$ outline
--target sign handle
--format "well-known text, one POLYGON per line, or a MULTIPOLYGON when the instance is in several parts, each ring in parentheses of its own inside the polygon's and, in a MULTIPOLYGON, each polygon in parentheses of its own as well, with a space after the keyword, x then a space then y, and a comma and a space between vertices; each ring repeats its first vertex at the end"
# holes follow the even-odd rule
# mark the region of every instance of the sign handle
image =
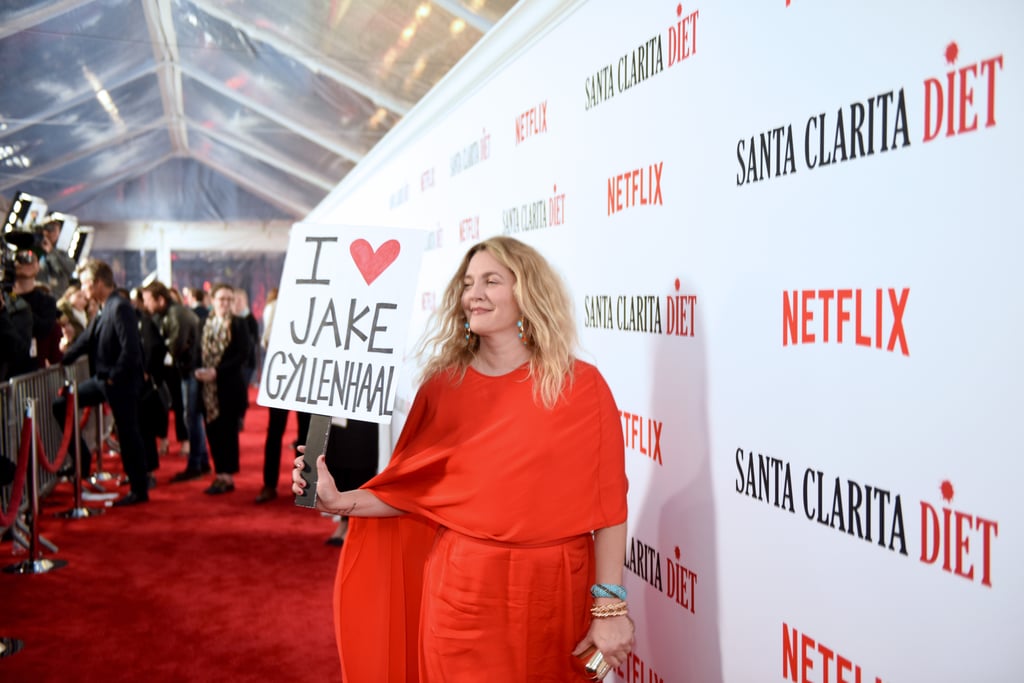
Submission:
POLYGON ((314 508, 317 500, 316 491, 318 477, 316 461, 320 455, 325 453, 331 429, 332 418, 328 416, 313 414, 310 420, 305 447, 303 472, 302 476, 307 485, 302 494, 295 496, 295 506, 314 508))

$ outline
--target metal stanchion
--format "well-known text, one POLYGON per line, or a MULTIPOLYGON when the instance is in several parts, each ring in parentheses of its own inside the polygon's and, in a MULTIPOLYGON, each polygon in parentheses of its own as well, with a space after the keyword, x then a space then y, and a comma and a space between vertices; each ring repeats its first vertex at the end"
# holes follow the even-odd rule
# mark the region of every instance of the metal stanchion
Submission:
POLYGON ((38 427, 36 415, 37 403, 36 398, 30 398, 26 400, 27 408, 27 414, 31 427, 29 436, 30 440, 30 460, 27 475, 27 483, 30 507, 29 512, 30 517, 29 558, 21 562, 4 568, 5 573, 32 574, 45 573, 66 566, 67 562, 63 560, 52 560, 43 558, 39 545, 38 523, 39 501, 39 493, 38 478, 39 474, 38 427))
POLYGON ((103 470, 103 451, 106 439, 103 408, 103 404, 101 402, 96 408, 97 426, 96 471, 90 479, 91 482, 95 484, 99 482, 112 480, 115 476, 111 473, 103 470))
POLYGON ((82 484, 80 431, 79 418, 78 391, 77 379, 72 378, 69 387, 72 394, 73 407, 74 468, 74 503, 71 509, 55 514, 60 518, 80 519, 103 514, 104 510, 99 508, 87 508, 82 503, 82 484))

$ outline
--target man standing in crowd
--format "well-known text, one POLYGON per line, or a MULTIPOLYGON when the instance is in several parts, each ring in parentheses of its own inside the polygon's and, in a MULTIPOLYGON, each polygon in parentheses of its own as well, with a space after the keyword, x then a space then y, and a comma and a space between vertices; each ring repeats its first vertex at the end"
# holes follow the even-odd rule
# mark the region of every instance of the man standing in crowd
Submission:
POLYGON ((260 339, 259 323, 250 311, 248 294, 243 288, 237 287, 234 289, 233 315, 243 320, 250 337, 250 354, 244 367, 246 374, 246 379, 249 383, 253 382, 257 361, 259 355, 260 339))
POLYGON ((62 296, 73 278, 76 265, 69 255, 56 246, 63 226, 63 220, 57 219, 51 219, 41 225, 42 232, 41 249, 43 253, 40 258, 41 264, 39 278, 42 283, 48 286, 54 296, 62 296))
POLYGON ((143 302, 147 311, 160 321, 161 332, 174 364, 179 373, 189 444, 189 455, 186 468, 172 477, 171 482, 185 481, 197 478, 211 470, 200 404, 199 383, 193 372, 200 364, 201 345, 200 340, 201 324, 197 315, 183 305, 174 301, 168 288, 161 281, 154 281, 142 289, 143 302))
MULTIPOLYGON (((65 352, 63 363, 68 365, 81 356, 88 354, 92 377, 78 385, 79 407, 100 405, 105 401, 110 405, 120 442, 120 457, 132 491, 112 505, 125 506, 148 502, 149 483, 145 463, 144 447, 139 425, 139 407, 143 384, 143 355, 136 313, 130 301, 115 292, 115 283, 110 266, 102 261, 90 260, 82 269, 80 276, 82 290, 101 307, 99 312, 86 329, 65 352)), ((54 401, 53 412, 59 423, 63 426, 67 398, 62 396, 54 401)), ((89 462, 88 449, 83 449, 83 466, 89 462)))
POLYGON ((186 287, 182 291, 185 305, 191 309, 198 317, 201 323, 204 323, 210 311, 206 305, 207 293, 202 288, 186 287))

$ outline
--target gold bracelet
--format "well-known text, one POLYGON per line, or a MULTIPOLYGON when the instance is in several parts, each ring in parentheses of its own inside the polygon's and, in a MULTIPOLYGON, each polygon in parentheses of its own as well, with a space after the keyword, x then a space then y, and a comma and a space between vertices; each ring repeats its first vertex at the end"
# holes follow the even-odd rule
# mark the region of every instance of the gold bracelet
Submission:
POLYGON ((624 616, 628 614, 628 605, 626 601, 619 601, 619 602, 602 605, 593 605, 590 610, 593 617, 598 618, 607 618, 620 616, 624 616))

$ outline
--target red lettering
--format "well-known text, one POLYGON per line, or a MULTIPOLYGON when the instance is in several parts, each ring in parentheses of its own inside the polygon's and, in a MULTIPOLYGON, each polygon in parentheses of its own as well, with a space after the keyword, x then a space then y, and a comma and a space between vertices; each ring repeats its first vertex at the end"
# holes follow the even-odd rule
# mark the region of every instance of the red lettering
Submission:
POLYGON ((937 136, 941 127, 944 113, 943 108, 943 95, 941 82, 934 78, 929 78, 924 81, 925 91, 924 134, 923 142, 929 142, 937 136), (936 111, 933 128, 932 124, 932 111, 933 95, 936 106, 936 111))
POLYGON ((995 79, 997 66, 1001 70, 1003 61, 1002 54, 946 73, 945 85, 934 77, 924 80, 925 109, 923 142, 929 142, 937 136, 945 123, 946 137, 978 130, 978 116, 975 110, 975 83, 980 73, 986 88, 985 107, 985 127, 995 126, 995 79))
POLYGON ((986 127, 990 127, 996 125, 994 112, 995 108, 995 67, 997 63, 1000 69, 1003 67, 1003 58, 1001 54, 997 56, 986 60, 981 61, 981 72, 984 76, 987 70, 988 74, 987 87, 987 110, 986 127))
POLYGON ((782 628, 782 653, 783 657, 782 668, 782 677, 786 679, 787 675, 794 683, 797 681, 797 645, 798 633, 794 627, 791 640, 789 626, 783 621, 782 628))
POLYGON ((977 129, 977 115, 972 113, 972 120, 969 126, 966 124, 968 109, 968 104, 973 105, 973 87, 969 87, 967 83, 967 75, 969 71, 974 76, 976 76, 976 65, 971 65, 960 69, 960 104, 959 133, 969 132, 977 129))
POLYGON ((821 299, 823 303, 823 343, 829 343, 829 323, 830 319, 829 312, 829 305, 834 296, 834 290, 819 290, 817 294, 819 299, 821 299))
POLYGON ((783 347, 791 343, 798 343, 797 336, 797 320, 798 316, 797 299, 798 293, 795 289, 792 293, 792 301, 791 303, 787 292, 783 292, 783 347))
POLYGON ((850 313, 844 307, 844 302, 849 300, 853 295, 852 289, 841 289, 837 291, 837 343, 843 343, 843 337, 844 323, 850 321, 850 313))
POLYGON ((855 293, 855 309, 856 313, 855 328, 855 341, 856 345, 871 346, 871 338, 861 335, 861 327, 863 315, 862 302, 862 290, 857 289, 855 293))
POLYGON ((890 352, 894 350, 896 342, 898 341, 903 355, 909 356, 909 352, 902 321, 907 299, 909 295, 909 288, 904 288, 901 292, 898 301, 894 289, 889 289, 889 298, 894 319, 887 348, 890 352))
POLYGON ((973 516, 957 511, 959 512, 955 512, 956 526, 956 560, 955 573, 960 576, 969 580, 973 580, 974 574, 973 564, 965 573, 963 567, 964 556, 969 552, 969 540, 964 533, 964 521, 966 520, 968 529, 973 529, 973 516))
POLYGON ((814 334, 808 331, 808 325, 813 319, 813 312, 809 309, 808 302, 814 298, 814 290, 803 290, 801 298, 802 307, 801 310, 802 319, 801 334, 801 343, 814 343, 815 339, 814 334))
POLYGON ((829 683, 829 676, 832 659, 835 653, 830 649, 820 642, 818 644, 818 651, 822 654, 824 662, 822 683, 829 683))
MULTIPOLYGON (((862 675, 862 668, 833 648, 828 647, 819 641, 817 642, 805 633, 801 634, 783 621, 782 646, 782 678, 798 683, 797 671, 800 671, 799 683, 843 683, 861 683, 862 675), (820 656, 821 678, 810 678, 819 655, 820 656), (847 678, 851 671, 854 675, 853 679, 847 678), (835 679, 831 674, 835 666, 835 679)), ((882 683, 881 677, 875 677, 875 683, 882 683)))
POLYGON ((939 531, 938 516, 933 507, 925 501, 921 501, 921 553, 920 560, 925 563, 932 564, 937 560, 940 545, 939 540, 939 531), (928 531, 929 527, 933 528, 933 532, 929 538, 928 531), (932 550, 929 556, 929 540, 931 544, 932 550))
POLYGON ((801 634, 801 652, 802 656, 801 677, 801 683, 811 683, 808 672, 814 668, 812 659, 808 652, 814 652, 815 646, 815 641, 805 634, 801 634))
POLYGON ((991 587, 991 542, 992 535, 998 535, 998 523, 978 517, 976 519, 977 528, 982 531, 983 565, 982 578, 981 583, 986 586, 991 587))

